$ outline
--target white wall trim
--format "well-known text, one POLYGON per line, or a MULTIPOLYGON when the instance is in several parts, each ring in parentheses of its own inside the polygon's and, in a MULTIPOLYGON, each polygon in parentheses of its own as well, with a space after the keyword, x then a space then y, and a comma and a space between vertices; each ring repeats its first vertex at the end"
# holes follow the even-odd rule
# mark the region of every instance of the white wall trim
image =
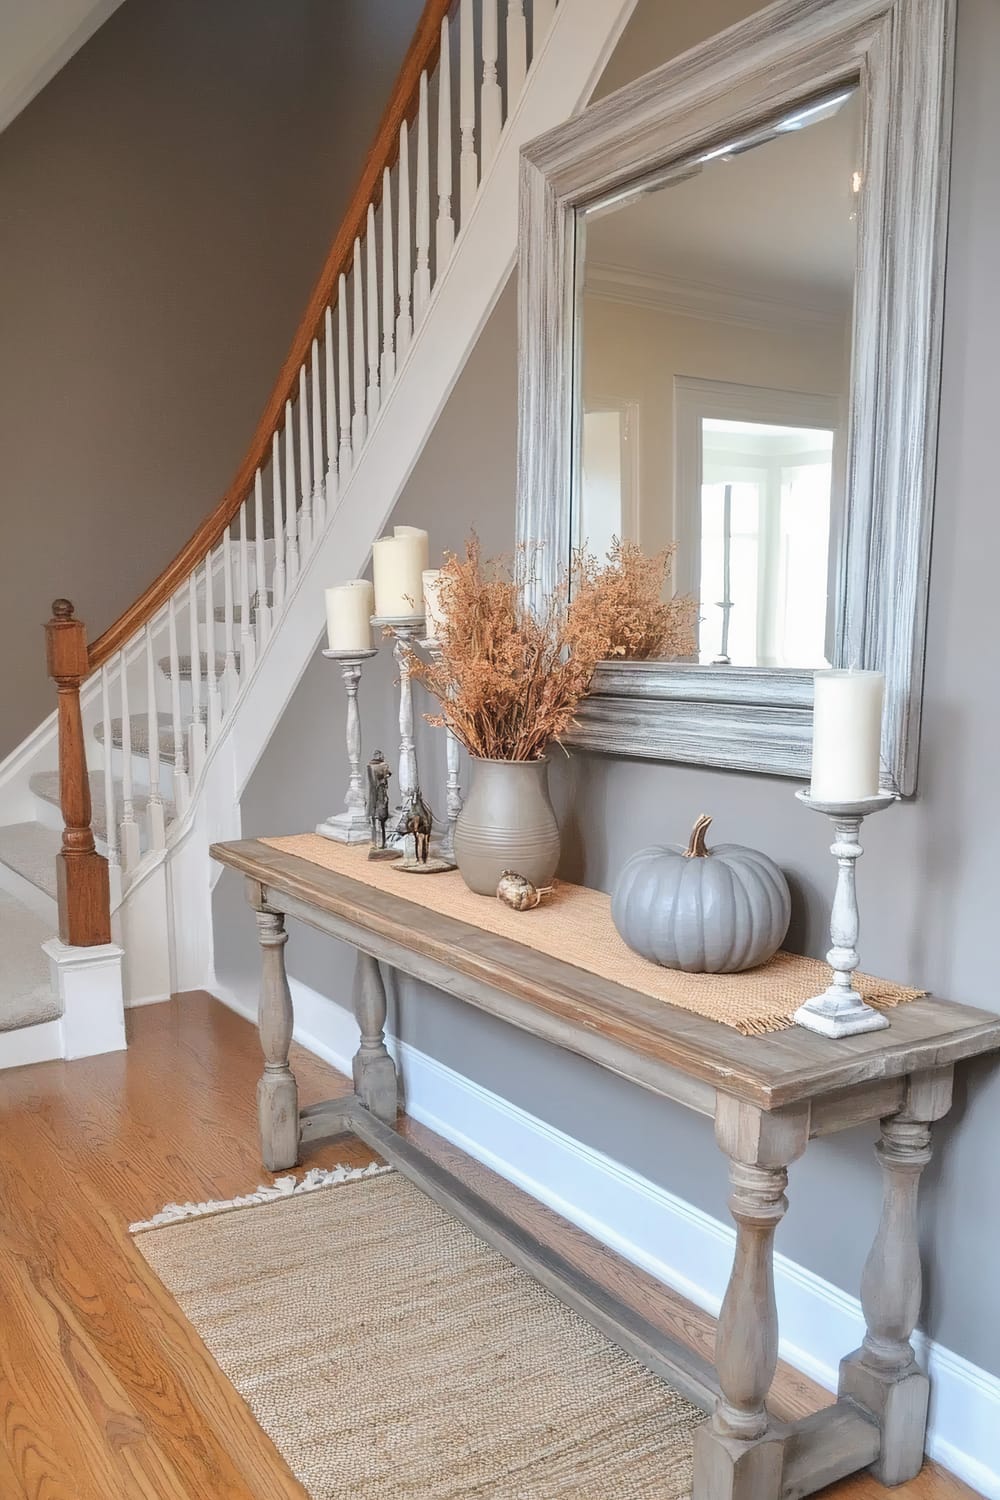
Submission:
MULTIPOLYGON (((399 1064, 408 1114, 714 1316, 718 1314, 733 1256, 734 1229, 413 1047, 390 1036, 387 1044, 399 1064)), ((933 1381, 928 1454, 991 1500, 1000 1500, 1000 1379, 920 1335, 914 1341, 933 1381)), ((781 1330, 780 1357, 830 1391, 836 1388, 839 1359, 860 1345, 865 1323, 858 1300, 779 1253, 775 1258, 775 1280, 781 1330)), ((350 1012, 300 981, 289 978, 296 1016, 295 1040, 348 1076, 360 1033, 350 1012)), ((217 985, 213 992, 239 1014, 255 1019, 255 1004, 217 985)))
POLYGON ((786 329, 791 325, 808 328, 837 326, 843 322, 846 309, 831 302, 804 303, 800 300, 738 289, 666 274, 645 272, 629 267, 593 261, 586 268, 585 293, 602 299, 710 321, 767 329, 786 329))

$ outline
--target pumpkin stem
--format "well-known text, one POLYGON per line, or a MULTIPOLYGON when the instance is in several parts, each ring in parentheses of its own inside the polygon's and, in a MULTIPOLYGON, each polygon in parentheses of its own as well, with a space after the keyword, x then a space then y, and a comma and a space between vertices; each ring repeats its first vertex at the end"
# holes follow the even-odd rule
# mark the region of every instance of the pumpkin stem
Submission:
POLYGON ((698 818, 693 828, 687 848, 684 852, 684 858, 702 858, 707 856, 706 838, 708 829, 712 821, 712 815, 702 814, 698 818))

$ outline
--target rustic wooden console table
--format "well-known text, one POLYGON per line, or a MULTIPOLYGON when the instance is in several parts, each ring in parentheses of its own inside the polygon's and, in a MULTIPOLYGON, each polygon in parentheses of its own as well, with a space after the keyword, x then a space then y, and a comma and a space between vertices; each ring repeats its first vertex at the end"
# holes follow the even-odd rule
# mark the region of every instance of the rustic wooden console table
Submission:
POLYGON ((213 858, 244 873, 264 961, 259 1023, 266 1068, 257 1090, 263 1161, 272 1172, 296 1165, 301 1143, 348 1131, 357 1134, 443 1206, 711 1415, 696 1435, 694 1500, 793 1500, 865 1466, 889 1486, 914 1476, 922 1462, 929 1385, 909 1343, 922 1301, 915 1206, 920 1173, 930 1158, 930 1126, 950 1109, 954 1063, 1000 1047, 1000 1016, 925 998, 895 1009, 891 1029, 834 1042, 798 1028, 755 1039, 590 975, 585 970, 415 904, 397 896, 252 840, 213 846, 213 858), (386 1004, 380 961, 711 1118, 729 1165, 737 1242, 732 1273, 719 1320, 715 1368, 656 1328, 396 1134, 397 1074, 384 1042, 386 1004), (861 1347, 842 1361, 838 1402, 797 1423, 778 1423, 764 1403, 777 1365, 778 1330, 773 1281, 773 1236, 786 1208, 787 1166, 804 1152, 810 1138, 879 1119, 885 1204, 860 1289, 868 1331, 861 1347), (286 914, 354 945, 360 967, 357 1013, 362 1039, 353 1063, 355 1095, 299 1110, 296 1083, 288 1063, 294 1015, 284 964, 286 914))

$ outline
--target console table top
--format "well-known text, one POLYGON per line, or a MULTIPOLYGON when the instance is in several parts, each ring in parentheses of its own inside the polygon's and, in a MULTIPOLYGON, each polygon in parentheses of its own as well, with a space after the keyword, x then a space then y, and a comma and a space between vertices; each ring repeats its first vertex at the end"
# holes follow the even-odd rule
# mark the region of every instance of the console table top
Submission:
POLYGON ((675 1087, 661 1087, 656 1069, 665 1069, 770 1110, 826 1094, 949 1064, 1000 1048, 1000 1016, 969 1006, 927 998, 892 1008, 890 1029, 833 1041, 798 1027, 759 1037, 742 1036, 731 1028, 598 977, 584 969, 418 904, 253 839, 212 845, 211 856, 257 884, 261 903, 339 936, 397 968, 651 1088, 677 1098, 675 1087))

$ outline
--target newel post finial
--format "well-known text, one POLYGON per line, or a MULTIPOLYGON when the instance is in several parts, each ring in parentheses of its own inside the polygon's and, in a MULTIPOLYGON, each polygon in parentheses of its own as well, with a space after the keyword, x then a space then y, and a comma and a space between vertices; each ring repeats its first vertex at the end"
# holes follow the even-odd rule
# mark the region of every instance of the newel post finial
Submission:
POLYGON ((74 617, 74 605, 61 597, 52 603, 52 617, 45 626, 48 673, 57 684, 60 803, 65 826, 61 850, 57 858, 57 891, 60 940, 67 945, 88 947, 111 942, 109 873, 106 859, 96 851, 91 823, 92 813, 80 701, 80 685, 89 673, 86 626, 74 617))

